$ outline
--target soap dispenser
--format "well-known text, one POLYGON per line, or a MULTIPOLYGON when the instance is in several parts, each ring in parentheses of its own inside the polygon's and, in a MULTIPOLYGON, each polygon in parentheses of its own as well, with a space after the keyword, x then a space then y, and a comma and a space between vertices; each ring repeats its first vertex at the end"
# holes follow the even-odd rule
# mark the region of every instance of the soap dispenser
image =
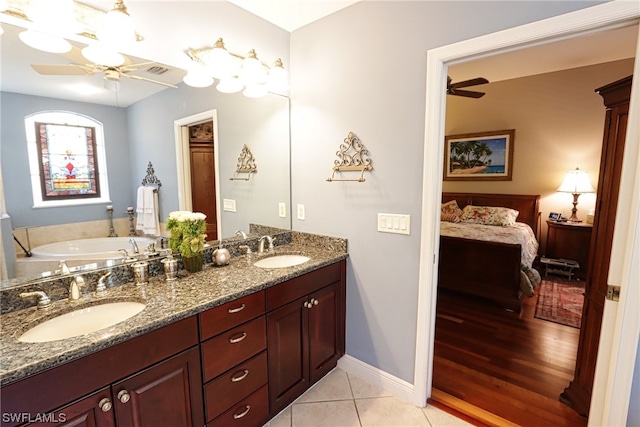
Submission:
POLYGON ((230 254, 228 250, 228 249, 222 247, 221 241, 220 240, 218 248, 213 252, 213 262, 217 265, 219 266, 228 265, 230 261, 230 254))

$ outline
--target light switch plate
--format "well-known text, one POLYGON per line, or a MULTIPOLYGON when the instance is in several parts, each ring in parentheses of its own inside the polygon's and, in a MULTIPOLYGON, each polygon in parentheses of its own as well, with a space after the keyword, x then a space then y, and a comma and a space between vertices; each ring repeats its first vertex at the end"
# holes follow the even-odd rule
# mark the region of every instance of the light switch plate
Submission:
POLYGON ((378 213, 378 231, 382 232, 398 234, 403 234, 410 235, 410 215, 382 213, 378 213))
POLYGON ((236 201, 232 199, 223 199, 223 210, 226 211, 232 212, 236 212, 236 201))
POLYGON ((305 208, 304 204, 298 204, 297 207, 297 219, 300 220, 305 220, 305 208))
POLYGON ((286 204, 282 202, 281 201, 278 205, 278 207, 279 217, 284 218, 286 218, 286 204))

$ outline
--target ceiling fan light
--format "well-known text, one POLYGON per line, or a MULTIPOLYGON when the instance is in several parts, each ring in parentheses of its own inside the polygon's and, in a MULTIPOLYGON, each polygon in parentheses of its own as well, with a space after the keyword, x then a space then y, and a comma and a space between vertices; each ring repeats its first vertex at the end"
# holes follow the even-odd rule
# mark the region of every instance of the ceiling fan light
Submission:
POLYGON ((107 66, 116 67, 125 64, 125 59, 123 55, 108 48, 102 44, 98 43, 87 46, 81 50, 81 52, 84 58, 93 63, 107 66))
POLYGON ((102 28, 98 35, 99 40, 116 51, 125 50, 135 44, 137 40, 133 20, 127 11, 127 9, 122 0, 117 0, 113 9, 106 13, 103 18, 102 28))
POLYGON ((265 96, 268 92, 267 88, 265 84, 254 84, 246 87, 244 91, 243 90, 243 95, 249 98, 259 98, 265 96))
POLYGON ((27 45, 35 49, 52 53, 65 53, 70 51, 72 47, 68 41, 60 37, 33 30, 27 30, 20 33, 19 36, 20 40, 27 45))
POLYGON ((236 93, 242 90, 243 85, 237 77, 231 77, 224 79, 220 80, 220 81, 216 87, 217 90, 222 93, 236 93))

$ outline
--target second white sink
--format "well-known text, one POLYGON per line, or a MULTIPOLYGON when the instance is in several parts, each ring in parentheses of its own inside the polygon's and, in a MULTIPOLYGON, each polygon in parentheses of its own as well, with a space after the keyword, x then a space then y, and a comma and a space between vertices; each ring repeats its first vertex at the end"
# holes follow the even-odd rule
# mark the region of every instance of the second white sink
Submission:
POLYGON ((119 323, 139 313, 145 308, 145 304, 137 302, 114 302, 98 305, 85 307, 53 318, 39 324, 28 330, 17 339, 23 342, 46 342, 64 339, 82 335, 96 331, 119 323))
POLYGON ((302 255, 290 254, 285 254, 283 255, 276 255, 261 259, 254 263, 255 266, 263 268, 282 268, 294 266, 304 263, 310 260, 310 258, 302 255))

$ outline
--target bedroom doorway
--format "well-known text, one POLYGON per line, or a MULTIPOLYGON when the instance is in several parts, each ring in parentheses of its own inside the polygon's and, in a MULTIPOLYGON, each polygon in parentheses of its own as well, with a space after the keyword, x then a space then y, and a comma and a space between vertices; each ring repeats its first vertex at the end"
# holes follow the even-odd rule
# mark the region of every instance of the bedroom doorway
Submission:
MULTIPOLYGON (((527 30, 514 29, 445 47, 430 51, 427 60, 427 94, 433 94, 427 97, 426 117, 425 166, 423 193, 422 252, 427 254, 434 253, 438 246, 437 223, 439 219, 435 212, 441 188, 440 176, 442 163, 443 117, 444 95, 437 95, 446 81, 446 64, 480 56, 503 49, 525 46, 537 40, 549 40, 578 35, 587 30, 598 31, 614 24, 624 24, 638 19, 638 11, 620 3, 614 4, 609 3, 574 13, 572 19, 555 20, 551 19, 527 26, 527 30)), ((437 263, 423 262, 420 269, 420 282, 414 399, 417 404, 430 393, 432 378, 429 363, 433 349, 433 335, 436 295, 437 263)), ((594 398, 598 403, 598 408, 592 408, 590 414, 593 422, 604 424, 624 424, 620 417, 626 416, 631 380, 628 373, 633 371, 633 360, 619 360, 606 351, 598 369, 605 373, 601 383, 594 391, 594 398), (612 381, 620 382, 626 386, 605 392, 608 375, 612 381)), ((631 298, 620 300, 620 304, 609 305, 611 311, 620 307, 620 314, 614 323, 630 325, 621 335, 616 335, 611 345, 614 351, 623 348, 633 356, 639 328, 631 314, 634 310, 625 310, 631 298), (630 347, 625 344, 626 339, 632 343, 630 347)), ((631 159, 625 163, 630 172, 622 176, 622 187, 627 193, 634 188, 633 177, 638 168, 637 159, 631 159)), ((615 276, 619 283, 627 284, 629 272, 616 264, 615 276)), ((616 253, 620 258, 625 260, 625 266, 637 261, 638 255, 633 253, 616 253)), ((639 218, 629 216, 621 218, 628 227, 636 227, 639 218)), ((639 124, 631 122, 629 133, 637 136, 639 124)), ((615 314, 610 314, 607 327, 613 329, 615 314)), ((619 240, 612 250, 619 252, 624 243, 619 240)), ((629 288, 629 294, 638 295, 638 290, 629 288)))

